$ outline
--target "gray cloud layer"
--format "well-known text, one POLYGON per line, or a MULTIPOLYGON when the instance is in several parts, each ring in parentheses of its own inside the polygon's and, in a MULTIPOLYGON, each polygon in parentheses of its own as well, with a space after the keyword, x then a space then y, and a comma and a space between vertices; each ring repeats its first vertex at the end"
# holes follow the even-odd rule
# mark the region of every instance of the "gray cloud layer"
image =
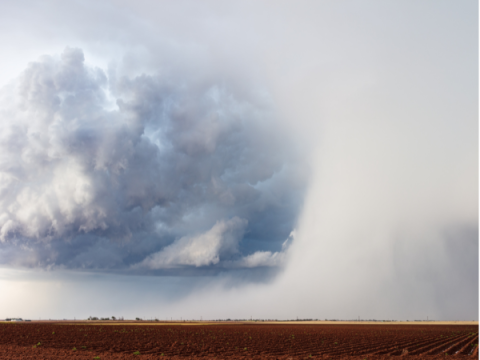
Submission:
POLYGON ((193 83, 184 78, 158 75, 118 76, 111 70, 109 76, 101 69, 87 66, 81 49, 66 48, 59 58, 46 56, 30 64, 17 81, 3 90, 0 128, 0 190, 0 263, 46 267, 126 269, 130 267, 156 269, 186 266, 212 266, 234 261, 240 267, 242 255, 255 255, 256 261, 245 259, 246 267, 277 264, 270 259, 292 230, 300 202, 296 189, 301 188, 294 176, 294 157, 287 150, 289 140, 279 128, 265 96, 253 92, 246 98, 239 97, 227 86, 214 83, 193 83), (268 234, 262 233, 257 229, 273 222, 283 224, 268 234), (249 239, 243 247, 239 246, 244 236, 249 239))

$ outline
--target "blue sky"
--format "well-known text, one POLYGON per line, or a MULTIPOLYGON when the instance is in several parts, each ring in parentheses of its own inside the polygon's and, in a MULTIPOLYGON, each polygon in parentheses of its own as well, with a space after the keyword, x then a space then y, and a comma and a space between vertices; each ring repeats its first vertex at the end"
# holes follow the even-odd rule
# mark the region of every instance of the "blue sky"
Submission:
POLYGON ((225 317, 399 318, 478 319, 478 9, 475 1, 328 2, 264 3, 110 1, 100 5, 94 2, 18 2, 6 5, 2 13, 0 42, 6 55, 0 71, 0 285, 2 292, 0 317, 65 318, 96 316, 225 317), (26 306, 33 293, 38 295, 38 308, 26 306), (86 300, 90 291, 98 295, 95 305, 86 300))

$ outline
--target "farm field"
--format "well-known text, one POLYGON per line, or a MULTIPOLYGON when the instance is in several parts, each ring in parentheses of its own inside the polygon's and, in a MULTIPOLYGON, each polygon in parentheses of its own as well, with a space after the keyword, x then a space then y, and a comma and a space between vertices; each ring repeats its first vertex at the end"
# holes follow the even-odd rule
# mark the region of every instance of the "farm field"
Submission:
POLYGON ((478 358, 478 326, 470 325, 356 325, 345 324, 333 325, 307 324, 255 324, 249 323, 197 325, 193 326, 167 324, 163 326, 149 325, 118 324, 114 326, 88 323, 0 323, 0 359, 175 359, 198 358, 235 359, 302 359, 313 358, 384 359, 399 356, 411 359, 422 358, 443 358, 453 355, 457 358, 473 359, 478 358))

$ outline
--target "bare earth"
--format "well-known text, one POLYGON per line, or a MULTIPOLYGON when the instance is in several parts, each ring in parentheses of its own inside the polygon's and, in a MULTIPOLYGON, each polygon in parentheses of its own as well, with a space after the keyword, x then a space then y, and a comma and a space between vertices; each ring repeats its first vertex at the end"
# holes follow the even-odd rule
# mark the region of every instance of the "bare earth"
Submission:
POLYGON ((420 323, 406 322, 402 324, 395 322, 384 323, 348 322, 304 322, 268 323, 264 322, 224 323, 215 322, 173 323, 103 322, 48 322, 0 323, 0 359, 186 359, 190 358, 243 359, 385 359, 395 357, 442 359, 452 355, 456 358, 478 359, 478 322, 420 323))

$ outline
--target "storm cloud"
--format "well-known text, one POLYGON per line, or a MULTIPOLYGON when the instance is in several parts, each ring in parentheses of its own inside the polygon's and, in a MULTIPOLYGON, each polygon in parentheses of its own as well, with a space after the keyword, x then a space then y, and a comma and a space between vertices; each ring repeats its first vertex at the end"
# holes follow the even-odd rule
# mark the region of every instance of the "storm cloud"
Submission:
POLYGON ((86 64, 82 49, 67 47, 60 56, 45 56, 34 62, 12 83, 3 90, 0 128, 1 178, 0 207, 0 261, 5 264, 35 267, 126 269, 221 266, 225 263, 248 267, 280 265, 271 261, 271 251, 279 250, 293 228, 301 200, 291 187, 295 165, 291 153, 287 153, 289 138, 279 130, 267 96, 256 94, 254 89, 247 99, 239 96, 227 86, 210 82, 194 83, 175 74, 168 76, 142 74, 134 77, 117 76, 112 69, 106 71, 86 64), (256 230, 260 222, 283 222, 278 230, 265 235, 256 230), (244 247, 239 246, 245 236, 251 239, 244 247))
POLYGON ((67 318, 97 316, 180 318, 341 318, 478 320, 478 3, 448 0, 419 2, 366 0, 341 2, 312 0, 264 2, 110 0, 72 2, 19 0, 5 3, 0 14, 2 65, 0 72, 0 283, 0 316, 67 318))

